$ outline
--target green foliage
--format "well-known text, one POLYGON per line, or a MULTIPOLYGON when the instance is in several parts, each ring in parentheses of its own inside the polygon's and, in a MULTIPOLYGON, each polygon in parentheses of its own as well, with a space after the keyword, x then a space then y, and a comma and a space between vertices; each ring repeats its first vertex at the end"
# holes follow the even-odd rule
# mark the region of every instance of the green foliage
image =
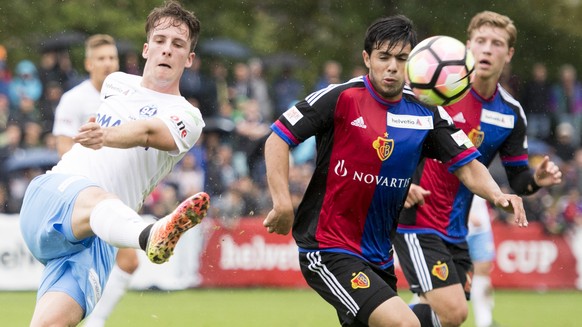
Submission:
MULTIPOLYGON (((582 35, 582 5, 579 1, 561 0, 472 1, 458 0, 439 2, 416 0, 368 0, 365 5, 358 1, 332 0, 296 0, 292 2, 272 0, 231 0, 209 1, 181 0, 185 7, 195 12, 202 22, 202 39, 216 37, 227 37, 250 46, 256 56, 265 56, 283 52, 292 52, 306 60, 307 66, 298 71, 300 77, 306 81, 315 81, 324 60, 333 59, 343 63, 346 78, 353 66, 362 64, 361 53, 365 29, 373 20, 381 16, 402 13, 413 19, 422 38, 430 35, 444 34, 465 40, 466 26, 473 15, 482 10, 491 10, 506 14, 515 21, 519 32, 516 55, 513 60, 514 70, 524 77, 528 75, 532 62, 543 61, 547 63, 554 78, 559 64, 567 62, 579 65, 578 55, 581 51, 582 35)), ((144 31, 145 18, 151 9, 164 1, 159 0, 13 0, 0 3, 0 42, 6 46, 9 52, 9 63, 12 67, 17 61, 24 58, 39 59, 39 41, 61 31, 79 31, 87 34, 108 33, 135 46, 139 52, 145 40, 144 31)), ((74 63, 81 66, 80 59, 74 63)))

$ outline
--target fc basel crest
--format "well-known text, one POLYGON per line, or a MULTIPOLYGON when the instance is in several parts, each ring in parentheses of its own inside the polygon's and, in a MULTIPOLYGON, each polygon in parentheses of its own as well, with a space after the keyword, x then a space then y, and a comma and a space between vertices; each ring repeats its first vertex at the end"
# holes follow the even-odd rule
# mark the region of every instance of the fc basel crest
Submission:
POLYGON ((444 281, 448 278, 449 270, 448 265, 445 263, 441 263, 439 260, 432 268, 432 269, 431 273, 438 278, 443 281, 444 281))
POLYGON ((369 288, 370 284, 370 282, 368 276, 362 272, 358 272, 351 280, 351 286, 353 289, 364 288, 369 288))
POLYGON ((384 137, 379 137, 374 141, 373 142, 373 148, 376 149, 378 157, 379 157, 381 161, 384 161, 389 158, 393 151, 394 145, 394 140, 392 139, 388 139, 388 134, 386 133, 385 132, 384 137))
POLYGON ((476 148, 480 148, 479 147, 482 143, 484 139, 484 132, 483 132, 480 130, 476 129, 472 129, 469 134, 468 136, 476 148))

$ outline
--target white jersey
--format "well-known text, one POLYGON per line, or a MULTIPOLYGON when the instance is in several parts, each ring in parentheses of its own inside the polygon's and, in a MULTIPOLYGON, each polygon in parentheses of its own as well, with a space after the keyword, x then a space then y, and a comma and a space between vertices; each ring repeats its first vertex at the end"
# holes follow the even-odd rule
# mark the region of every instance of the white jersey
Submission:
POLYGON ((71 137, 76 135, 80 126, 87 122, 90 117, 95 115, 101 103, 100 93, 93 85, 90 80, 86 80, 63 94, 55 111, 55 119, 53 129, 53 134, 71 137))
POLYGON ((469 215, 468 234, 470 235, 487 232, 492 229, 491 224, 491 217, 490 217, 488 205, 486 200, 476 195, 473 198, 469 215))
POLYGON ((145 198, 160 181, 198 140, 204 124, 200 111, 181 96, 159 93, 141 86, 141 77, 120 72, 116 72, 106 78, 101 93, 102 103, 96 114, 97 122, 104 127, 110 127, 120 125, 130 121, 142 119, 160 119, 167 125, 179 150, 172 152, 163 151, 152 148, 137 147, 126 149, 104 147, 98 150, 91 149, 75 144, 72 148, 50 172, 81 175, 93 181, 109 192, 116 194, 124 203, 135 210, 140 208, 145 198))

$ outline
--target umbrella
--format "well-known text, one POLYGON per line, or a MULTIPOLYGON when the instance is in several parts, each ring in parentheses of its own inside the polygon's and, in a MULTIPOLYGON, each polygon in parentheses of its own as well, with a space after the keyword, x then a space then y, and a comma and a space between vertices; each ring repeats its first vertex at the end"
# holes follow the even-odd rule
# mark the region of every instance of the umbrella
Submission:
POLYGON ((198 49, 199 53, 205 55, 221 57, 225 57, 237 59, 243 59, 248 58, 251 54, 251 50, 246 46, 236 41, 230 39, 222 38, 216 38, 203 41, 199 44, 198 49))
POLYGON ((4 170, 6 173, 10 173, 28 169, 48 169, 55 165, 59 161, 59 157, 56 151, 43 148, 34 148, 16 152, 4 162, 4 170))
POLYGON ((45 52, 58 51, 65 50, 77 45, 83 44, 87 36, 86 34, 81 32, 75 31, 63 31, 42 39, 39 43, 39 45, 41 52, 45 52))
POLYGON ((302 57, 296 54, 288 52, 281 52, 283 53, 278 53, 271 55, 266 56, 262 58, 263 62, 266 67, 272 68, 276 67, 285 68, 298 68, 307 66, 307 61, 302 57))
POLYGON ((234 131, 235 127, 234 122, 229 119, 221 117, 208 117, 210 118, 205 118, 205 122, 206 126, 204 128, 204 132, 211 133, 228 134, 234 131))

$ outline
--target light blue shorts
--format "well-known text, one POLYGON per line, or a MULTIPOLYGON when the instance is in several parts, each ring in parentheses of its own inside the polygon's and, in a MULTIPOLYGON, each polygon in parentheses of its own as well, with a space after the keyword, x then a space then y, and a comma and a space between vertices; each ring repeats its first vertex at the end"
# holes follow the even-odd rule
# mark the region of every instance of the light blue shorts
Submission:
POLYGON ((469 248, 469 253, 472 261, 482 262, 483 261, 493 261, 495 258, 495 246, 493 237, 493 233, 491 229, 482 232, 470 234, 467 237, 467 241, 469 248))
POLYGON ((117 249, 94 236, 85 239, 79 240, 74 237, 71 225, 72 213, 75 201, 80 191, 96 184, 80 176, 52 173, 37 176, 29 185, 25 194, 20 215, 20 226, 23 237, 29 249, 35 258, 45 265, 37 295, 38 300, 47 292, 52 291, 64 292, 77 301, 85 311, 85 317, 91 312, 101 295, 115 259, 117 249))

